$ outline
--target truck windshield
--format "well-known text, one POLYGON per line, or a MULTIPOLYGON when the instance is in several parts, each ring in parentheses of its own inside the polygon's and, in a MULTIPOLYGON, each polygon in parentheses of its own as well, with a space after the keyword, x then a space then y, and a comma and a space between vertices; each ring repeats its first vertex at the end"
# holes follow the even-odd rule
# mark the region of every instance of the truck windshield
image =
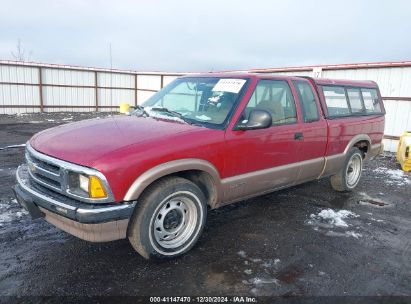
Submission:
POLYGON ((186 77, 177 79, 143 103, 143 108, 135 110, 134 115, 144 110, 149 116, 157 117, 160 114, 162 118, 180 119, 190 123, 200 124, 207 127, 219 127, 224 126, 235 107, 242 91, 246 85, 247 79, 212 77, 186 77))

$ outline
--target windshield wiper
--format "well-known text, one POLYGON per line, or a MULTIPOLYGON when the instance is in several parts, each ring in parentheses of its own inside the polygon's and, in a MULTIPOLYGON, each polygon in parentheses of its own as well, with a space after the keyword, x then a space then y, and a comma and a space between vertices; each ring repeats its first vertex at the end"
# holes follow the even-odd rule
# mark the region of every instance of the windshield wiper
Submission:
POLYGON ((154 107, 149 110, 151 111, 157 111, 161 113, 165 113, 170 114, 175 117, 177 117, 186 123, 190 124, 191 125, 200 125, 195 123, 190 119, 186 118, 184 115, 176 111, 169 110, 168 108, 162 107, 154 107))
POLYGON ((144 109, 144 107, 140 105, 138 105, 134 106, 135 109, 140 111, 142 116, 150 117, 148 116, 150 116, 148 112, 144 109))
POLYGON ((184 120, 183 115, 181 113, 174 111, 168 109, 164 107, 154 107, 149 110, 154 111, 161 112, 165 113, 170 114, 173 116, 180 118, 184 120))
POLYGON ((180 119, 184 122, 191 125, 199 126, 203 127, 203 125, 202 124, 192 120, 184 116, 183 114, 176 111, 169 110, 169 109, 164 107, 160 107, 156 106, 157 107, 149 108, 149 111, 171 114, 171 116, 176 117, 180 119))

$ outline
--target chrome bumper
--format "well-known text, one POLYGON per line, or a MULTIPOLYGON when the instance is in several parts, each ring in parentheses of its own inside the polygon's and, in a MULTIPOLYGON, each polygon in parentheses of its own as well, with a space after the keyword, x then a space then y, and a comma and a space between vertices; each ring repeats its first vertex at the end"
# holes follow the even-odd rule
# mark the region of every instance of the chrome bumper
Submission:
POLYGON ((17 184, 13 189, 15 193, 17 200, 23 207, 29 211, 33 218, 44 216, 44 212, 40 209, 44 209, 79 223, 92 224, 102 223, 122 220, 130 218, 135 207, 135 203, 125 203, 97 205, 83 203, 46 189, 31 181, 28 172, 27 165, 22 165, 17 169, 16 176, 17 184))

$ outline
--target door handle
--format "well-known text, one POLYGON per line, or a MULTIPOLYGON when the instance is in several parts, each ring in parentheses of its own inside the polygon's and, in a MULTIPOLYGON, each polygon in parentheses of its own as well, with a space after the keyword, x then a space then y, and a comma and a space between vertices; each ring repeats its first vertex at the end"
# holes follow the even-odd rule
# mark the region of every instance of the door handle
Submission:
POLYGON ((302 132, 299 132, 295 133, 294 139, 297 140, 302 140, 303 138, 303 133, 302 132))

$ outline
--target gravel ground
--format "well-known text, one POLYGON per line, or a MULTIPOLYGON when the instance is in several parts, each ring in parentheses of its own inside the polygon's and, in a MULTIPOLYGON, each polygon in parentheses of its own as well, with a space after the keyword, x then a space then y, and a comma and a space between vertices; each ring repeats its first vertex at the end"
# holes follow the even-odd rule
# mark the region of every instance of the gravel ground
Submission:
MULTIPOLYGON (((392 154, 383 155, 365 165, 361 182, 355 192, 348 194, 337 193, 332 190, 327 179, 316 181, 242 202, 209 212, 205 232, 194 249, 179 259, 163 262, 148 262, 134 252, 127 240, 96 244, 83 241, 58 230, 41 219, 33 221, 16 202, 11 191, 17 166, 23 161, 23 147, 0 149, 0 295, 186 295, 243 295, 247 296, 340 295, 372 296, 411 295, 411 176, 401 171, 392 154)), ((110 114, 92 113, 50 113, 52 114, 8 115, 0 116, 0 147, 23 144, 36 132, 60 124, 88 118, 102 117, 110 114)))

